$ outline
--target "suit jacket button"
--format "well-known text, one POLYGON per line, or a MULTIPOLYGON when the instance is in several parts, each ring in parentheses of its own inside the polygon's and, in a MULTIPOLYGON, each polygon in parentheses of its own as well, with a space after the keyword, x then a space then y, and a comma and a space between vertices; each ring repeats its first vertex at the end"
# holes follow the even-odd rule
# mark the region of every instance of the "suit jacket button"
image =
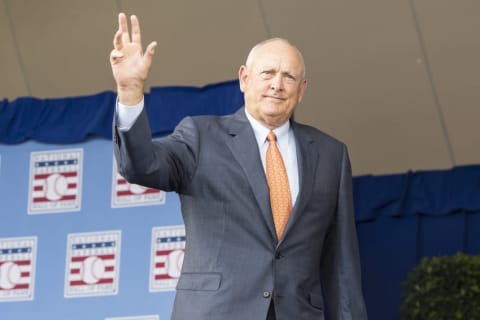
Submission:
POLYGON ((263 293, 263 297, 266 298, 266 299, 271 297, 271 292, 269 291, 264 291, 263 293))

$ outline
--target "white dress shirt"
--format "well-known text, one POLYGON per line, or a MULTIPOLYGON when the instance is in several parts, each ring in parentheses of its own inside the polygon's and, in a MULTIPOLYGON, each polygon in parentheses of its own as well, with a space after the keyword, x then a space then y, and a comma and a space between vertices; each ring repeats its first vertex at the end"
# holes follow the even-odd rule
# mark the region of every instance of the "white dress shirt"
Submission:
MULTIPOLYGON (((288 121, 281 126, 273 130, 277 138, 277 144, 283 159, 286 168, 292 199, 292 206, 294 205, 299 191, 299 180, 298 167, 295 137, 288 121)), ((134 106, 125 106, 118 102, 116 107, 117 121, 117 126, 119 130, 128 131, 134 123, 144 107, 144 99, 140 103, 134 106)), ((253 129, 258 146, 264 170, 266 170, 266 153, 268 146, 267 136, 270 130, 264 126, 245 110, 246 116, 253 129)))
POLYGON ((121 131, 127 131, 131 128, 143 109, 144 105, 144 97, 138 104, 132 106, 128 106, 124 105, 117 101, 116 107, 116 111, 117 119, 116 117, 117 128, 121 131))
MULTIPOLYGON (((289 121, 273 130, 277 139, 277 145, 282 156, 286 168, 288 179, 292 200, 292 208, 295 203, 299 190, 299 179, 297 158, 295 137, 289 121)), ((270 130, 264 126, 245 110, 246 115, 253 129, 257 142, 260 153, 264 171, 266 171, 266 154, 269 143, 267 139, 267 136, 270 130)))

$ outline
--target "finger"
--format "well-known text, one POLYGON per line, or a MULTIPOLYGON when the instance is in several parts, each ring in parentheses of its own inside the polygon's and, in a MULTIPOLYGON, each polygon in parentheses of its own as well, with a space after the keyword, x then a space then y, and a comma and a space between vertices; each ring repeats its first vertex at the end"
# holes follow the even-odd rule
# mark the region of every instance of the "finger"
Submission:
POLYGON ((157 45, 157 42, 155 41, 151 42, 147 47, 145 53, 146 56, 151 56, 152 58, 155 52, 155 49, 157 45))
MULTIPOLYGON (((126 42, 130 42, 130 40, 128 30, 128 25, 126 16, 124 13, 120 13, 118 17, 119 27, 119 31, 126 35, 126 42)), ((123 36, 122 34, 122 38, 125 38, 124 34, 123 36)))
POLYGON ((138 18, 134 15, 131 16, 132 35, 132 42, 136 43, 141 45, 141 35, 140 26, 138 18))
POLYGON ((116 30, 118 31, 116 32, 113 40, 113 45, 116 50, 121 50, 123 47, 122 36, 122 32, 120 30, 116 30))
POLYGON ((122 52, 114 49, 114 50, 111 51, 110 56, 110 60, 112 64, 114 64, 118 62, 124 56, 122 52))
POLYGON ((152 63, 152 60, 154 55, 156 46, 157 46, 157 42, 153 41, 155 42, 152 42, 147 46, 144 57, 144 62, 148 70, 149 70, 152 63))
POLYGON ((128 32, 122 32, 121 34, 121 38, 122 46, 126 44, 130 43, 130 38, 128 32))

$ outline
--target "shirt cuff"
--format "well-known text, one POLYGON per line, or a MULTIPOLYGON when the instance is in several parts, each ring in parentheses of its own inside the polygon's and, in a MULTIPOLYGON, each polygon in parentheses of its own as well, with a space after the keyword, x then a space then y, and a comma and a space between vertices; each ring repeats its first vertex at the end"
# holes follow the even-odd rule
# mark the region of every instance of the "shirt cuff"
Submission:
POLYGON ((127 106, 120 103, 117 97, 116 110, 116 121, 118 130, 123 131, 127 131, 131 128, 142 111, 144 107, 144 97, 138 104, 131 106, 127 106))

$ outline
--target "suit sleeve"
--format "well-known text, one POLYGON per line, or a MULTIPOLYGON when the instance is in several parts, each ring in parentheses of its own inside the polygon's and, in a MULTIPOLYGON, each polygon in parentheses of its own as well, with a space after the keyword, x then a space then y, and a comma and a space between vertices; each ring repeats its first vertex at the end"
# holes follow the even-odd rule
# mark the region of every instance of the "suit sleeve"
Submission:
POLYGON ((335 218, 330 227, 324 246, 324 256, 322 257, 321 276, 331 320, 361 320, 368 319, 361 286, 361 271, 353 203, 351 168, 347 150, 343 145, 343 151, 340 172, 340 178, 335 218))
POLYGON ((180 193, 190 180, 195 170, 195 156, 198 144, 195 126, 191 118, 186 118, 180 123, 172 134, 156 141, 152 141, 151 132, 145 108, 140 114, 131 128, 127 131, 118 130, 115 121, 113 126, 114 148, 114 153, 117 164, 118 171, 128 182, 168 191, 175 191, 180 193))

